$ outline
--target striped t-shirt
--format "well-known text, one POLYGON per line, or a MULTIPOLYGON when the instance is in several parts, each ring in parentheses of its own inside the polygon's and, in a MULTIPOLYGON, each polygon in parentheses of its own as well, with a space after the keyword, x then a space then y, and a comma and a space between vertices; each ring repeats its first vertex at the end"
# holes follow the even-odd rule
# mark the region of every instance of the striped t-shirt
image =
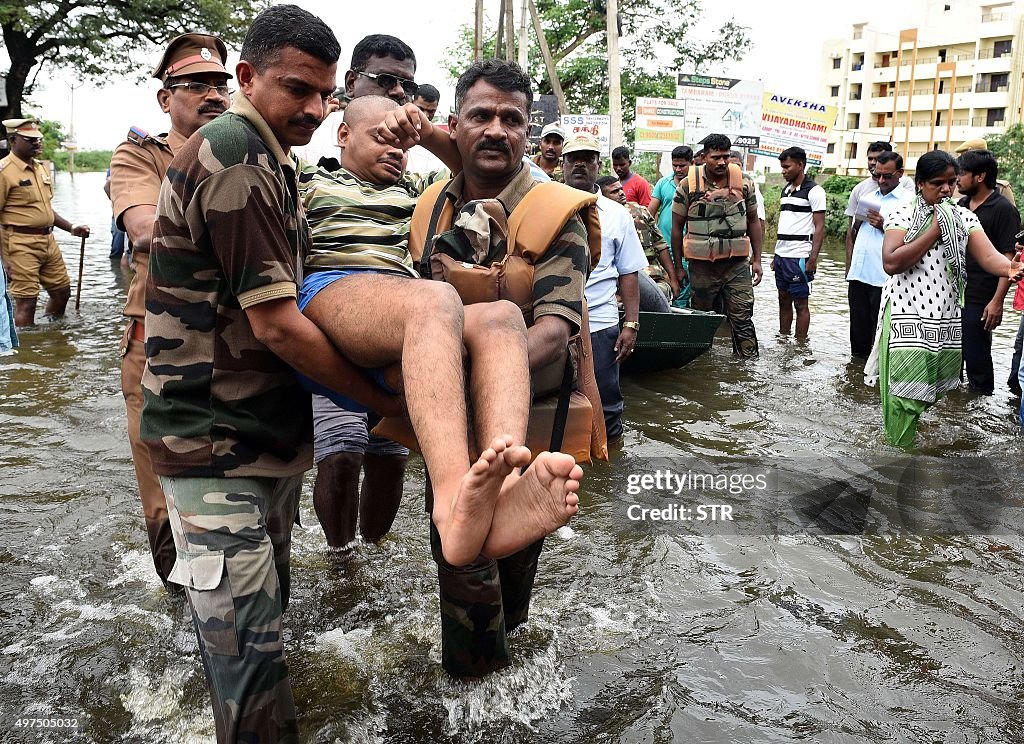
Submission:
POLYGON ((433 175, 406 174, 396 185, 380 186, 361 180, 343 168, 332 172, 311 164, 304 164, 299 175, 299 189, 314 242, 305 262, 306 269, 371 269, 418 277, 408 250, 410 222, 418 196, 432 181, 433 175))
POLYGON ((827 198, 824 190, 809 179, 805 178, 796 190, 790 183, 784 187, 781 195, 775 255, 788 258, 807 258, 811 256, 814 231, 813 212, 825 212, 827 198))

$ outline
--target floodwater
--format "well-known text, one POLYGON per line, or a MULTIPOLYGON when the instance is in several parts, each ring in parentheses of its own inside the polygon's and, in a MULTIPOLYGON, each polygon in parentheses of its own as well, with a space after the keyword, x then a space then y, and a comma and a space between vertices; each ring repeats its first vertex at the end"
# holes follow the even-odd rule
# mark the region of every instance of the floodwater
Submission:
MULTIPOLYGON (((1024 588, 1020 533, 993 536, 880 530, 863 534, 730 534, 684 523, 657 530, 639 528, 627 518, 629 477, 670 461, 685 469, 691 457, 724 469, 743 456, 764 469, 790 456, 865 462, 897 453, 882 444, 876 392, 863 386, 859 365, 849 363, 841 245, 830 244, 822 259, 812 304, 811 340, 804 345, 779 337, 772 275, 756 292, 760 360, 737 363, 724 336, 707 355, 681 370, 626 382, 626 446, 613 464, 588 469, 578 519, 549 539, 541 560, 530 623, 512 638, 515 666, 478 683, 453 682, 440 670, 438 607, 422 502, 422 465, 414 462, 395 531, 379 545, 362 545, 353 561, 340 567, 327 555, 306 488, 294 541, 292 602, 286 617, 287 649, 304 742, 1012 742, 1024 740, 1024 588)), ((182 605, 166 596, 152 569, 127 446, 117 350, 127 278, 107 258, 109 210, 100 173, 58 177, 57 211, 92 225, 80 312, 23 334, 20 352, 0 359, 0 516, 0 725, 3 741, 212 742, 213 727, 193 633, 182 605), (15 727, 17 718, 75 718, 79 728, 71 733, 15 727)), ((984 456, 1006 473, 1019 471, 1020 440, 1009 393, 1002 388, 1017 320, 1010 311, 996 335, 997 393, 991 397, 952 394, 923 416, 918 451, 945 459, 984 456)), ((74 278, 79 241, 61 232, 58 236, 74 278)))

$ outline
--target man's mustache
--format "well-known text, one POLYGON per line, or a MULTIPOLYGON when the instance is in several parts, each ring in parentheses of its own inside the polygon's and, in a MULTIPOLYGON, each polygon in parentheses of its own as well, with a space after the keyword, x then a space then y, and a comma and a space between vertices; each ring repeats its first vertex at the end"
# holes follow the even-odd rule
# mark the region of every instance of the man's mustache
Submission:
POLYGON ((218 102, 207 102, 198 107, 197 112, 200 115, 211 113, 221 114, 225 112, 227 107, 223 104, 218 102))
POLYGON ((288 120, 289 125, 314 128, 319 127, 322 122, 322 118, 318 118, 311 115, 305 115, 293 118, 288 120))
POLYGON ((511 149, 507 142, 488 139, 484 139, 477 145, 476 149, 477 151, 490 150, 501 152, 507 154, 511 154, 511 149))

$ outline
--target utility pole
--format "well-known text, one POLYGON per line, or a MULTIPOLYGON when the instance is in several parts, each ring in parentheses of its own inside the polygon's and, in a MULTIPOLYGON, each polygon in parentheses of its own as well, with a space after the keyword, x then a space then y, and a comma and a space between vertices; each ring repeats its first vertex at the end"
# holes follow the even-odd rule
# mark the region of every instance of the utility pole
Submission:
POLYGON ((478 62, 482 60, 483 56, 483 0, 476 0, 475 7, 475 26, 474 49, 474 61, 478 62))
POLYGON ((534 0, 528 0, 530 12, 534 28, 553 90, 558 103, 559 113, 563 115, 568 113, 566 106, 564 93, 561 87, 556 68, 548 46, 546 38, 539 17, 534 0))
POLYGON ((527 23, 528 15, 528 4, 527 0, 522 0, 520 15, 520 23, 518 47, 518 62, 523 71, 527 70, 528 64, 528 51, 529 47, 528 36, 528 27, 527 23))
POLYGON ((606 24, 609 88, 610 141, 613 148, 622 145, 622 104, 618 38, 618 0, 607 0, 606 11, 606 24))
POLYGON ((512 61, 516 58, 515 49, 515 35, 513 9, 514 0, 505 0, 505 27, 506 49, 505 60, 512 61))
POLYGON ((69 153, 69 171, 73 179, 75 172, 75 153, 77 149, 77 142, 75 137, 74 100, 74 93, 76 89, 81 87, 82 83, 75 85, 67 84, 70 89, 70 123, 68 141, 64 141, 64 147, 69 153))
POLYGON ((505 41, 506 35, 505 30, 506 4, 512 0, 501 0, 498 13, 498 22, 495 45, 494 56, 495 59, 501 59, 505 57, 505 41))

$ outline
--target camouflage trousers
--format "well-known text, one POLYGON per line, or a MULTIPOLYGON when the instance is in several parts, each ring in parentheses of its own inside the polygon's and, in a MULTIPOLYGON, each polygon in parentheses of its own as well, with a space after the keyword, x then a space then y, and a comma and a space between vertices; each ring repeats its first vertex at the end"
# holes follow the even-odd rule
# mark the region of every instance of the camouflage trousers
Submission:
POLYGON ((290 585, 289 568, 291 529, 297 512, 302 480, 302 474, 284 478, 161 478, 178 558, 168 580, 186 587, 212 702, 218 742, 294 742, 298 735, 295 707, 284 652, 281 617, 288 602, 290 585))
MULTIPOLYGON (((441 657, 444 670, 455 677, 479 677, 509 666, 511 661, 507 635, 527 620, 531 596, 543 539, 506 558, 495 560, 481 556, 468 565, 455 567, 443 559, 439 534, 432 520, 430 524, 431 551, 438 568, 442 642, 441 657)), ((432 495, 428 484, 426 498, 428 515, 432 510, 432 495)))
POLYGON ((731 325, 734 354, 743 357, 757 357, 759 353, 755 328, 752 320, 754 299, 749 259, 743 257, 717 261, 689 260, 689 273, 692 290, 691 308, 698 310, 711 310, 717 297, 722 296, 725 313, 731 325))

